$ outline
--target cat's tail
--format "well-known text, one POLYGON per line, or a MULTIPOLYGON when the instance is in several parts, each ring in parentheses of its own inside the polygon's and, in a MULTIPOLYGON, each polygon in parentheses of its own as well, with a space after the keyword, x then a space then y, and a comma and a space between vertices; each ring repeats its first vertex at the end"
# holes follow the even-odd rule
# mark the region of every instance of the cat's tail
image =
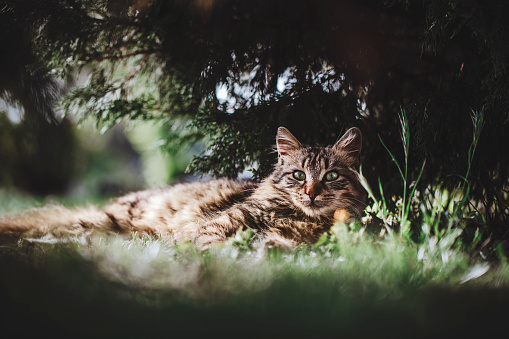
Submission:
POLYGON ((29 240, 45 242, 59 242, 71 239, 79 240, 89 236, 97 232, 104 234, 122 232, 117 223, 112 222, 112 221, 105 212, 93 206, 71 209, 60 206, 50 206, 41 208, 33 209, 17 214, 8 214, 4 216, 0 216, 0 235, 4 238, 24 238, 29 240))

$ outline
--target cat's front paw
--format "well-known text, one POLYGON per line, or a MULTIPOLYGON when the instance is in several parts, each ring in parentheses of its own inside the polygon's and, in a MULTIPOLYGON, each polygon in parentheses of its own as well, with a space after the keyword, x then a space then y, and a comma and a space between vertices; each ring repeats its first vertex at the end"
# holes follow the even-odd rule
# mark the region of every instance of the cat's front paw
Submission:
POLYGON ((216 234, 200 234, 194 241, 195 245, 199 250, 204 251, 209 250, 213 244, 222 242, 225 240, 224 237, 216 234))
POLYGON ((276 248, 282 250, 289 250, 296 247, 298 243, 292 239, 286 238, 277 233, 267 233, 263 240, 263 247, 266 249, 274 249, 276 248))

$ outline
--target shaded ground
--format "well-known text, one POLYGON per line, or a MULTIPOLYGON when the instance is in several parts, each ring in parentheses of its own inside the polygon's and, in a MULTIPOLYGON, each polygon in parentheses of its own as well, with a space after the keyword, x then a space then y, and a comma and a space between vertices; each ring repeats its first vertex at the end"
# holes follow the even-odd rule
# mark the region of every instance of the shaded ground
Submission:
MULTIPOLYGON (((116 281, 98 271, 97 266, 69 245, 52 247, 35 245, 14 248, 10 245, 3 245, 0 257, 0 300, 2 333, 6 338, 48 335, 52 337, 93 338, 199 338, 243 338, 260 337, 289 338, 336 337, 359 338, 436 338, 493 336, 505 332, 509 294, 508 287, 498 287, 496 278, 487 278, 486 283, 464 284, 429 283, 425 286, 395 286, 396 293, 387 291, 374 284, 369 277, 364 282, 357 277, 336 279, 317 269, 293 271, 285 267, 264 286, 243 288, 206 287, 213 274, 214 261, 205 259, 196 280, 174 288, 134 286, 125 274, 126 283, 116 281), (192 293, 193 284, 203 284, 203 295, 192 293)), ((228 268, 221 274, 239 275, 234 269, 228 268)), ((232 277, 225 277, 224 284, 232 284, 232 277)), ((262 272, 255 269, 253 275, 262 272)), ((395 279, 395 285, 403 282, 395 279)))

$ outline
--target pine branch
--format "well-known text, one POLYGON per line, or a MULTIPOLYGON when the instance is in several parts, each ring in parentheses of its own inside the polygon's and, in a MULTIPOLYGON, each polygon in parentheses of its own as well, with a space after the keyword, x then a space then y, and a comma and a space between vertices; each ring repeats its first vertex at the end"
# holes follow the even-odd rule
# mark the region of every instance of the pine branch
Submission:
POLYGON ((140 50, 127 53, 124 54, 106 55, 99 54, 87 56, 82 60, 86 62, 99 61, 99 62, 109 60, 118 60, 127 59, 134 56, 141 55, 150 55, 162 52, 162 49, 148 49, 144 50, 140 50))

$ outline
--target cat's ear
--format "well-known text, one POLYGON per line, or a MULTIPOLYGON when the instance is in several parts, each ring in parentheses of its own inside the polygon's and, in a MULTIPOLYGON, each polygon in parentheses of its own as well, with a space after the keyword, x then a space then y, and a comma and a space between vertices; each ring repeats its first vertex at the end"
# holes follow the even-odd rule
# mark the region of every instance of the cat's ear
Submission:
POLYGON ((358 159, 360 157, 360 153, 362 148, 362 135, 360 129, 354 127, 349 129, 333 147, 334 149, 345 153, 349 156, 354 157, 358 159))
POLYGON ((284 127, 279 127, 277 133, 276 140, 278 155, 281 156, 287 155, 288 153, 296 150, 302 148, 302 144, 293 136, 289 130, 284 127))

